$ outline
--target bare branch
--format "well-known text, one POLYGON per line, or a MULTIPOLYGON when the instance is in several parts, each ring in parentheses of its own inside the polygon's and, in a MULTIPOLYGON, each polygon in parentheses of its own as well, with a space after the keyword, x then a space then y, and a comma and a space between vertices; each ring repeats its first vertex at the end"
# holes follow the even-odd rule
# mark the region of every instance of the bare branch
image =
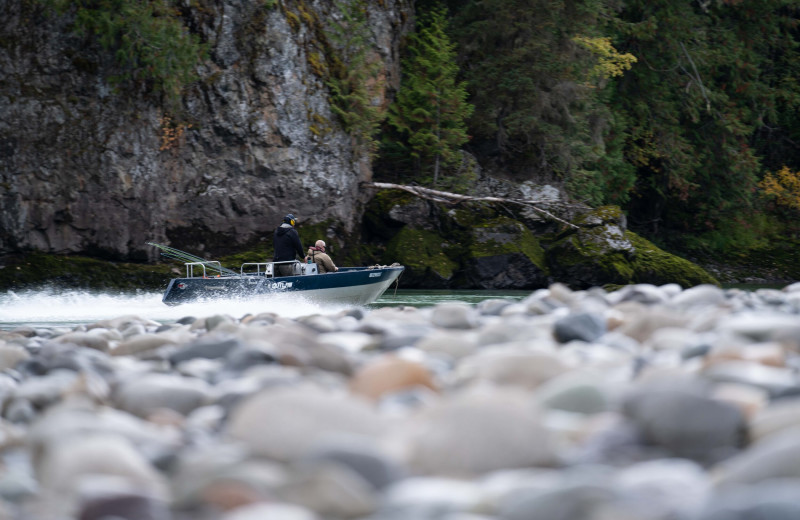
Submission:
POLYGON ((493 197, 478 197, 431 189, 418 186, 400 185, 400 184, 376 182, 368 182, 361 185, 367 188, 382 189, 397 189, 409 192, 421 198, 450 205, 466 202, 509 203, 525 206, 551 219, 578 230, 578 226, 566 221, 539 207, 541 205, 555 205, 551 201, 531 200, 509 198, 493 197))
POLYGON ((711 105, 705 89, 696 67, 694 62, 691 57, 683 43, 679 42, 680 46, 687 58, 694 72, 695 79, 697 80, 699 86, 706 103, 706 110, 710 113, 711 109, 711 105))

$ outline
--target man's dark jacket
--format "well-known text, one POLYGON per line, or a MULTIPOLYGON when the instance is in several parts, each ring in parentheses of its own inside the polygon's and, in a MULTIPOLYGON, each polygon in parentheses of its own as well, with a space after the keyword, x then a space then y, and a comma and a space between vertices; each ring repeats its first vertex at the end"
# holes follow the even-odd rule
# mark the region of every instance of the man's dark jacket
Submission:
POLYGON ((290 261, 295 260, 295 255, 304 258, 304 251, 297 231, 290 224, 284 223, 275 230, 273 243, 275 251, 273 261, 277 262, 290 261))

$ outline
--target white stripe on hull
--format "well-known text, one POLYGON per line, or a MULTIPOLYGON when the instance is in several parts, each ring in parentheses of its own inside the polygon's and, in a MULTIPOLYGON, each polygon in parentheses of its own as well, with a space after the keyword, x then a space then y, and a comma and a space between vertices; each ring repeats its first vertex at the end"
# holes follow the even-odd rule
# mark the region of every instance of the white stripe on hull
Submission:
POLYGON ((288 292, 283 294, 296 295, 313 302, 330 303, 344 303, 356 305, 363 305, 371 303, 378 299, 385 290, 393 283, 397 276, 393 276, 389 279, 385 280, 373 284, 345 287, 319 289, 288 292))

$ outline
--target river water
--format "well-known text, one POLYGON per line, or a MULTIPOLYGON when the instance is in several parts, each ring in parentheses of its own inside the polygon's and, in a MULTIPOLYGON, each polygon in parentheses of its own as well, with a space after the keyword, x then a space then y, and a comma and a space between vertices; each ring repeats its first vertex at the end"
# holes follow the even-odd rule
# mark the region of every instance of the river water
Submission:
MULTIPOLYGON (((330 314, 347 308, 347 306, 324 306, 304 300, 296 296, 278 300, 260 301, 232 301, 189 304, 172 307, 162 304, 162 292, 111 292, 68 290, 38 290, 34 291, 8 291, 0 294, 0 330, 7 330, 22 326, 41 327, 69 327, 127 315, 134 315, 163 323, 172 323, 186 316, 201 317, 224 313, 238 319, 247 314, 270 312, 289 318, 318 314, 330 314)), ((441 290, 394 290, 390 288, 379 300, 366 308, 405 305, 419 307, 431 306, 441 302, 460 301, 472 304, 491 298, 505 298, 520 300, 529 295, 531 291, 463 291, 441 290)))

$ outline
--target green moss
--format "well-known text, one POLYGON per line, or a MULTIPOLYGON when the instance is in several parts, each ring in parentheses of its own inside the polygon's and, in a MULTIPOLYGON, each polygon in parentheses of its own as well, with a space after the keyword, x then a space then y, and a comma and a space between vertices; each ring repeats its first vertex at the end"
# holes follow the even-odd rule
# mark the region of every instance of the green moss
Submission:
MULTIPOLYGON (((562 278, 563 282, 576 285, 621 284, 628 284, 633 282, 634 270, 625 254, 617 251, 611 252, 603 248, 591 237, 579 237, 578 233, 573 233, 555 243, 548 252, 548 262, 553 272, 562 278)), ((603 228, 595 228, 600 232, 603 228)))
POLYGON ((78 256, 61 256, 35 252, 7 260, 0 272, 0 289, 5 290, 52 286, 68 288, 115 289, 157 289, 164 288, 169 280, 177 274, 171 270, 176 266, 167 263, 145 264, 113 262, 78 256))
POLYGON ((671 254, 662 250, 647 240, 632 232, 627 231, 624 236, 634 245, 636 252, 632 265, 634 272, 634 281, 641 283, 652 283, 658 285, 668 283, 677 283, 686 288, 701 284, 707 284, 720 285, 718 281, 706 271, 697 265, 687 260, 671 254))
POLYGON ((610 205, 596 208, 589 212, 579 216, 573 223, 581 227, 590 226, 596 226, 609 223, 616 224, 620 222, 624 218, 624 214, 619 206, 610 205))
POLYGON ((442 278, 447 279, 451 278, 458 265, 447 257, 443 250, 444 239, 433 232, 405 227, 388 243, 384 263, 398 262, 410 269, 422 274, 429 269, 433 271, 442 278))
POLYGON ((407 204, 414 201, 415 197, 409 193, 398 190, 380 190, 375 194, 366 207, 363 219, 365 225, 368 231, 373 235, 387 241, 391 239, 399 229, 399 226, 392 227, 388 221, 387 216, 394 206, 407 204))
POLYGON ((535 235, 522 223, 506 217, 499 217, 489 221, 485 221, 476 225, 473 231, 473 239, 469 248, 469 253, 473 258, 477 258, 517 253, 522 253, 535 265, 545 272, 549 271, 546 264, 545 252, 535 235))
POLYGON ((284 13, 287 21, 289 25, 294 32, 299 32, 301 25, 300 17, 296 14, 288 9, 284 9, 284 13))
POLYGON ((497 211, 493 208, 487 205, 479 204, 470 205, 449 210, 448 214, 455 224, 463 228, 471 228, 480 225, 480 221, 491 220, 497 217, 497 211))

